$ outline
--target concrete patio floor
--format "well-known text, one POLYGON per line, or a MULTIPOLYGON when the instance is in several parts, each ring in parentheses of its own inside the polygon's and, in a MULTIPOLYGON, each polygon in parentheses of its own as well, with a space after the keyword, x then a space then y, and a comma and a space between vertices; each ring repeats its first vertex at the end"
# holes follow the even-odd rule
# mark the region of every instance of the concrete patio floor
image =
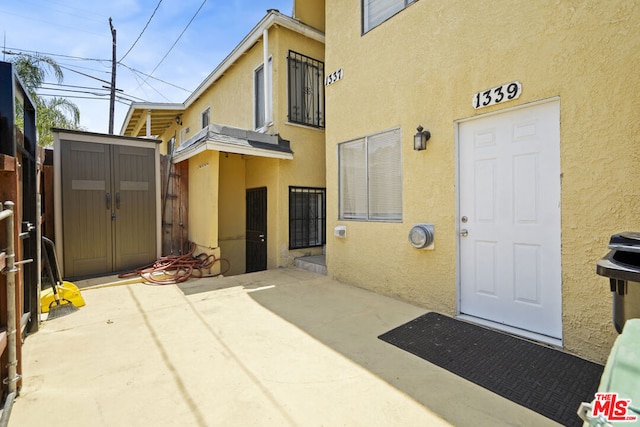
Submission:
POLYGON ((27 338, 23 348, 23 386, 11 413, 9 426, 368 426, 531 426, 558 425, 548 419, 382 341, 376 336, 425 313, 424 309, 334 281, 326 276, 293 267, 230 277, 192 280, 182 285, 155 286, 136 284, 89 288, 81 291, 87 305, 71 315, 44 322, 39 332, 27 338))

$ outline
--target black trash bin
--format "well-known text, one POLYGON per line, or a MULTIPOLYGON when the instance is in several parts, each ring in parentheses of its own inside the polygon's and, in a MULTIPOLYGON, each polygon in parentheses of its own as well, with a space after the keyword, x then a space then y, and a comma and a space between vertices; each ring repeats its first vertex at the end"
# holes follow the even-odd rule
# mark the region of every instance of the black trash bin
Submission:
POLYGON ((609 246, 610 251, 602 259, 597 262, 596 273, 609 278, 613 299, 613 323, 617 332, 621 333, 627 319, 640 318, 640 232, 624 232, 611 236, 609 246))

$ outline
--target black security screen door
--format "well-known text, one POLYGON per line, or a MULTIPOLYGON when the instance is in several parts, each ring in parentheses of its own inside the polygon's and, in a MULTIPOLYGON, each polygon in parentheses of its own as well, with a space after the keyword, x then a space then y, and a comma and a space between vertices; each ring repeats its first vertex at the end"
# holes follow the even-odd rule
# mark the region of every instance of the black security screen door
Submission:
POLYGON ((246 193, 246 273, 252 272, 266 270, 267 266, 267 191, 266 187, 254 189, 248 189, 246 193))

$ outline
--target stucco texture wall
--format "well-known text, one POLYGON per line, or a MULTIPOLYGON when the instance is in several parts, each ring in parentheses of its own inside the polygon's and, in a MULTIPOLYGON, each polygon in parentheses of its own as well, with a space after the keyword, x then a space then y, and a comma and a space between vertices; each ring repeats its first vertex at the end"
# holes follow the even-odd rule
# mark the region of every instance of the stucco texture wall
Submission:
POLYGON ((189 159, 189 193, 190 197, 189 210, 189 240, 197 245, 196 253, 214 254, 216 257, 220 257, 220 252, 218 240, 218 211, 219 201, 218 197, 219 189, 219 153, 214 151, 206 151, 189 159))
POLYGON ((495 1, 488 5, 482 2, 446 0, 418 1, 368 33, 361 34, 360 2, 327 1, 326 72, 343 68, 345 78, 326 88, 327 112, 327 146, 328 230, 339 224, 347 225, 347 239, 328 238, 327 261, 330 276, 452 315, 457 311, 456 152, 455 121, 558 96, 561 104, 562 284, 564 348, 599 363, 605 360, 615 336, 611 321, 611 299, 607 279, 594 274, 597 260, 606 253, 609 236, 624 229, 639 229, 640 208, 639 125, 637 118, 640 100, 635 94, 640 88, 640 37, 640 4, 626 1, 593 2, 577 1, 495 1), (400 224, 338 221, 337 143, 399 126, 402 132, 403 220, 400 224), (472 109, 473 94, 517 79, 524 87, 520 99, 479 110, 472 109), (411 224, 420 222, 435 223, 435 251, 415 251, 406 241, 411 224), (426 151, 413 152, 411 139, 419 123, 433 134, 426 151))
POLYGON ((290 49, 319 61, 324 61, 324 45, 289 30, 283 28, 278 33, 275 41, 279 59, 278 74, 274 76, 274 88, 275 96, 280 102, 274 104, 274 131, 280 134, 283 139, 290 141, 290 145, 294 155, 294 161, 281 160, 279 164, 278 191, 277 201, 279 212, 277 234, 279 246, 273 249, 277 252, 277 266, 283 266, 292 265, 295 258, 299 256, 322 253, 321 247, 292 250, 288 249, 289 233, 289 216, 288 212, 289 196, 289 186, 324 188, 326 184, 325 177, 325 136, 324 129, 318 129, 289 123, 287 119, 288 111, 288 76, 286 59, 290 49))
MULTIPOLYGON (((324 45, 280 26, 269 28, 268 51, 272 62, 272 93, 273 121, 264 132, 279 135, 289 142, 294 155, 294 160, 280 160, 256 156, 216 153, 215 159, 210 153, 203 153, 188 160, 190 177, 190 236, 204 246, 217 243, 221 257, 231 260, 231 269, 226 275, 245 273, 246 208, 245 197, 246 189, 267 187, 267 268, 293 264, 294 257, 310 253, 320 253, 323 248, 301 251, 288 251, 288 189, 290 185, 325 187, 324 131, 287 123, 287 56, 290 49, 322 61, 324 57, 324 45)), ((254 72, 263 62, 263 40, 260 39, 196 100, 191 103, 182 116, 182 129, 189 128, 186 139, 191 137, 201 129, 201 112, 210 107, 210 122, 254 130, 254 72)), ((180 133, 180 128, 172 127, 162 136, 166 138, 180 133)))
POLYGON ((245 177, 246 173, 244 156, 235 154, 221 153, 219 158, 220 162, 219 203, 218 209, 219 213, 219 234, 220 256, 230 261, 230 270, 225 274, 232 275, 245 273, 246 253, 246 201, 245 197, 246 191, 245 177))

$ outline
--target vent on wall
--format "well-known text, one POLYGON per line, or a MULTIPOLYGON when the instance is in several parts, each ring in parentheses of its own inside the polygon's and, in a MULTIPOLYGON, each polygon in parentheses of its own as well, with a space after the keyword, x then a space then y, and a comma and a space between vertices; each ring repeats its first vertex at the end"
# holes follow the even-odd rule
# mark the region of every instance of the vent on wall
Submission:
POLYGON ((334 228, 334 236, 341 238, 346 238, 346 226, 344 225, 339 225, 334 228))

